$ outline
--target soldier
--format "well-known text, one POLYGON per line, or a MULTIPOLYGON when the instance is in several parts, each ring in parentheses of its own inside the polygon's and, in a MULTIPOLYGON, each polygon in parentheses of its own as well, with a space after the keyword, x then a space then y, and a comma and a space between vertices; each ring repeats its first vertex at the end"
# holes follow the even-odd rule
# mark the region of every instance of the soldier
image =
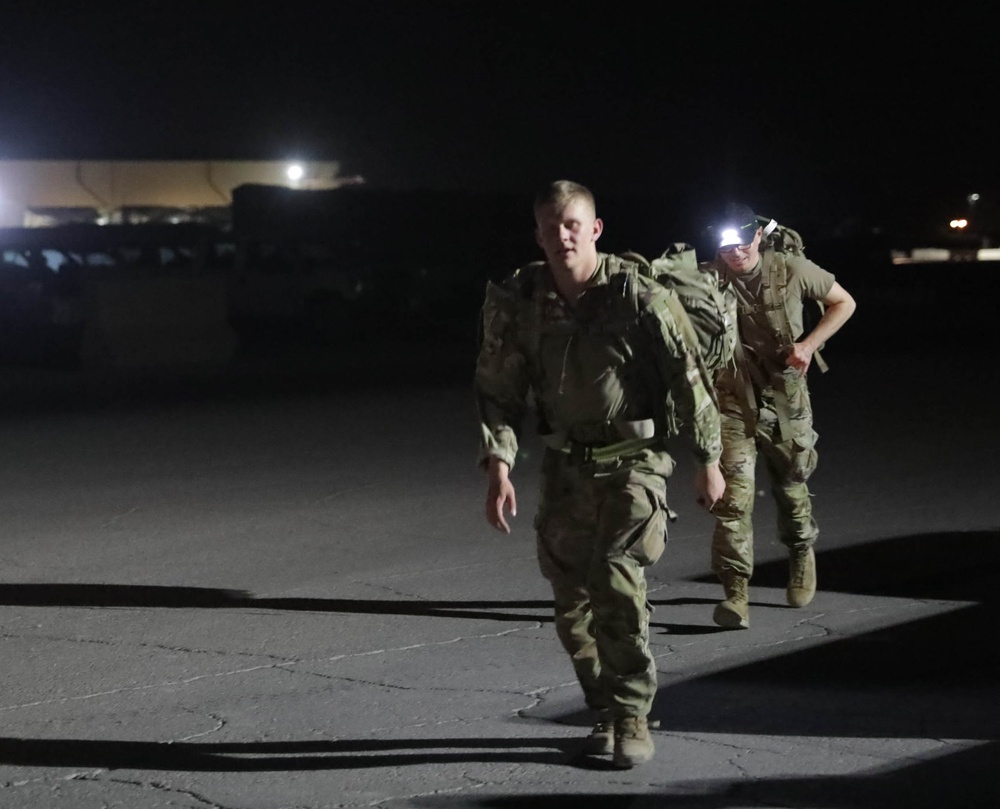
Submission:
POLYGON ((635 272, 637 265, 596 249, 603 227, 590 190, 570 181, 557 181, 542 191, 535 200, 536 239, 547 260, 523 267, 501 285, 489 284, 482 314, 483 338, 474 378, 482 425, 481 465, 488 470, 487 521, 508 534, 507 514, 516 515, 515 489, 509 476, 517 455, 522 420, 531 400, 545 446, 539 507, 535 522, 539 566, 554 591, 556 633, 570 657, 587 703, 599 720, 584 745, 587 753, 612 754, 615 765, 626 768, 648 761, 655 751, 646 721, 657 686, 656 667, 648 646, 649 608, 643 568, 656 562, 665 548, 667 519, 666 484, 674 464, 663 443, 683 423, 690 432, 699 466, 696 482, 699 503, 709 508, 721 497, 724 484, 717 462, 721 451, 718 413, 689 322, 675 294, 635 272))
POLYGON ((776 223, 757 217, 747 205, 732 204, 716 230, 718 250, 715 264, 724 285, 729 284, 738 301, 738 337, 735 363, 717 373, 715 383, 722 419, 723 454, 721 464, 726 483, 725 495, 713 510, 716 520, 712 546, 712 568, 723 584, 725 599, 715 608, 713 620, 723 628, 749 628, 748 586, 753 570, 752 511, 755 493, 755 469, 758 451, 764 456, 777 506, 779 539, 789 550, 789 576, 786 595, 789 605, 802 608, 812 601, 816 587, 816 565, 813 545, 818 534, 807 483, 817 464, 816 441, 806 375, 817 350, 851 318, 856 306, 854 299, 830 274, 796 250, 784 250, 774 237, 765 240, 765 222, 770 230, 776 223), (803 300, 809 298, 823 302, 825 312, 814 328, 803 337, 803 300))

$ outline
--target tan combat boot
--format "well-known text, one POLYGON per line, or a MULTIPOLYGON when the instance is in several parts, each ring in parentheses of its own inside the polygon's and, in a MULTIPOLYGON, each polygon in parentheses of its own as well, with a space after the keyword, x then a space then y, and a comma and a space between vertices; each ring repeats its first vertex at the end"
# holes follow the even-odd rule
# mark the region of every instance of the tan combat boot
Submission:
POLYGON ((817 581, 815 555, 812 547, 790 550, 789 563, 789 578, 787 588, 787 601, 790 606, 797 607, 804 607, 812 601, 815 594, 817 581))
POLYGON ((749 610, 748 577, 728 570, 722 573, 722 581, 726 598, 716 606, 713 615, 714 622, 721 627, 729 629, 744 629, 749 628, 749 610))
POLYGON ((613 765, 622 768, 631 768, 651 760, 654 754, 654 744, 650 734, 646 717, 624 717, 616 720, 614 724, 614 738, 613 765))

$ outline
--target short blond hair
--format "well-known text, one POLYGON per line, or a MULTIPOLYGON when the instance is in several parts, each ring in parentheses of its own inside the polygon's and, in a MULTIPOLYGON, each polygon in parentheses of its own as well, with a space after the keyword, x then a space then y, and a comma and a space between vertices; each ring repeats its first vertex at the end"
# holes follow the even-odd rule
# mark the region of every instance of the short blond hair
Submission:
POLYGON ((567 180, 558 180, 551 183, 537 193, 534 202, 534 210, 536 217, 543 208, 550 206, 561 209, 574 201, 582 201, 588 205, 592 213, 596 215, 596 203, 593 193, 586 187, 578 183, 567 180))

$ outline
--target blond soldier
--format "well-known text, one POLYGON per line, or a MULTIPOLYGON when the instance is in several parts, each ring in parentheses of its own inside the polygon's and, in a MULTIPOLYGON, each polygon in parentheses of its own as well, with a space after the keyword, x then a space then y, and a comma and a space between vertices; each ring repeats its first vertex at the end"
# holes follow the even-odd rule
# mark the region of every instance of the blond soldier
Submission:
POLYGON ((596 250, 603 227, 590 191, 577 183, 558 181, 542 191, 535 202, 536 239, 547 260, 524 267, 500 285, 489 285, 483 311, 483 337, 475 378, 482 425, 481 464, 488 470, 487 521, 509 534, 508 515, 516 515, 516 493, 510 477, 517 456, 521 421, 531 400, 545 444, 539 509, 535 522, 539 565, 554 592, 556 630, 597 721, 584 749, 593 754, 612 754, 615 765, 628 768, 649 760, 655 751, 646 720, 657 688, 657 670, 648 646, 649 616, 644 568, 656 562, 665 548, 667 525, 666 485, 674 464, 663 443, 682 422, 691 433, 699 471, 695 484, 701 504, 710 508, 721 496, 724 485, 717 462, 721 449, 718 412, 698 357, 690 322, 675 295, 636 273, 637 265, 596 250))
POLYGON ((716 229, 718 252, 715 264, 725 285, 729 283, 738 300, 738 337, 735 363, 717 374, 715 383, 722 419, 723 454, 721 464, 726 481, 725 495, 713 510, 716 520, 712 548, 712 568, 723 584, 725 599, 714 609, 714 621, 723 628, 749 628, 749 581, 753 572, 753 538, 752 511, 756 489, 755 470, 758 452, 764 457, 777 507, 779 541, 789 549, 788 604, 800 608, 810 603, 816 591, 816 564, 813 546, 818 533, 807 483, 817 464, 816 441, 806 375, 819 347, 842 327, 855 311, 855 300, 830 274, 796 250, 784 250, 776 239, 765 239, 765 223, 770 230, 775 223, 759 218, 745 205, 734 203, 716 229), (813 330, 804 335, 803 300, 812 298, 824 303, 824 314, 813 330))

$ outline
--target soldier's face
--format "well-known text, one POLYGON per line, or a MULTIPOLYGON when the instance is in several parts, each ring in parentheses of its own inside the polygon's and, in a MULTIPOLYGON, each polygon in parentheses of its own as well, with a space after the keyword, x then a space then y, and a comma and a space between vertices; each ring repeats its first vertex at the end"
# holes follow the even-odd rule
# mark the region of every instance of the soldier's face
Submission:
POLYGON ((536 241, 542 249, 551 267, 564 270, 572 270, 589 266, 596 257, 596 243, 604 226, 593 209, 585 200, 574 200, 561 207, 550 204, 536 211, 536 241))
POLYGON ((760 256, 760 241, 763 229, 758 228, 752 242, 747 245, 728 246, 719 249, 719 254, 728 267, 735 272, 746 272, 751 270, 756 266, 760 256))

